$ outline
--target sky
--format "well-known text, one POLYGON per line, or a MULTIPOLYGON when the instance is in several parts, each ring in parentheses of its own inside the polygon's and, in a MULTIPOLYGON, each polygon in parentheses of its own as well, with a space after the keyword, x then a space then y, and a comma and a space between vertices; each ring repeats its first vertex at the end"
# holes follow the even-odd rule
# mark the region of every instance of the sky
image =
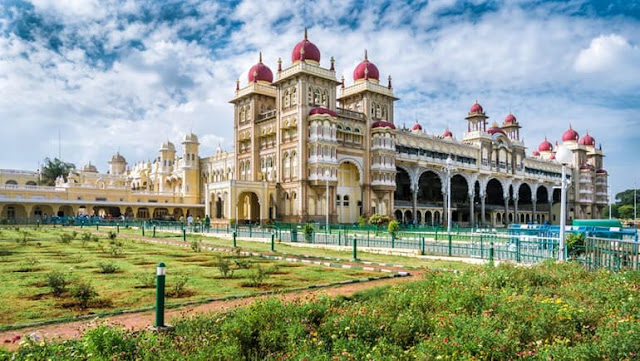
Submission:
POLYGON ((338 77, 344 75, 347 85, 353 83, 352 73, 367 48, 370 60, 378 66, 383 84, 391 74, 396 97, 395 124, 411 126, 417 119, 428 133, 441 134, 447 126, 459 140, 466 130, 465 116, 476 99, 493 121, 501 122, 510 111, 517 116, 529 155, 545 137, 554 143, 570 125, 582 135, 588 131, 605 152, 605 167, 610 175, 611 195, 634 186, 640 179, 640 66, 640 0, 586 1, 469 0, 399 1, 292 0, 288 1, 130 0, 0 0, 0 145, 0 169, 36 170, 45 157, 58 157, 79 167, 90 162, 105 172, 109 158, 118 151, 132 164, 154 158, 162 142, 168 139, 178 145, 190 130, 200 137, 200 156, 212 155, 218 146, 233 150, 233 108, 229 101, 234 95, 236 78, 245 86, 248 72, 262 50, 264 63, 275 72, 279 57, 288 68, 293 47, 302 39, 305 26, 311 40, 322 52, 321 64, 327 68, 333 55, 338 77))

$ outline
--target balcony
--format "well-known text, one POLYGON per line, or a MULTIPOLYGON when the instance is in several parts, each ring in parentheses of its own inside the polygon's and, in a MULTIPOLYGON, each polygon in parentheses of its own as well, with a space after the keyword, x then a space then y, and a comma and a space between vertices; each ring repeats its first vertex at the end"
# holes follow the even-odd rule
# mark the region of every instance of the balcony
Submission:
POLYGON ((259 121, 264 120, 275 117, 276 113, 276 110, 274 109, 272 110, 271 110, 258 114, 257 120, 259 121))
POLYGON ((363 120, 366 118, 365 117, 364 113, 359 112, 346 109, 337 107, 336 110, 337 114, 340 116, 351 118, 359 120, 363 120))

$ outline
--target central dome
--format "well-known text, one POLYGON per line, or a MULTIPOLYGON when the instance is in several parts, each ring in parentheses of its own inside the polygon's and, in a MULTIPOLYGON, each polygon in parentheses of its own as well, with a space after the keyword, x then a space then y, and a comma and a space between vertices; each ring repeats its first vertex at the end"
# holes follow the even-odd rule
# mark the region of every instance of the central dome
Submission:
POLYGON ((472 106, 469 111, 469 114, 480 114, 484 113, 483 108, 476 100, 474 104, 472 106))
POLYGON ((570 123, 569 129, 563 133, 562 138, 563 142, 573 142, 578 141, 579 137, 579 135, 574 129, 573 131, 572 127, 570 123))
POLYGON ((293 63, 304 60, 310 60, 315 61, 319 63, 321 57, 319 49, 312 43, 308 41, 307 34, 307 30, 305 29, 304 37, 303 41, 299 42, 294 48, 291 55, 293 63))
POLYGON ((355 69, 353 73, 353 77, 354 81, 365 79, 370 79, 379 80, 379 73, 378 69, 375 64, 371 63, 368 59, 367 52, 365 49, 364 59, 355 69))

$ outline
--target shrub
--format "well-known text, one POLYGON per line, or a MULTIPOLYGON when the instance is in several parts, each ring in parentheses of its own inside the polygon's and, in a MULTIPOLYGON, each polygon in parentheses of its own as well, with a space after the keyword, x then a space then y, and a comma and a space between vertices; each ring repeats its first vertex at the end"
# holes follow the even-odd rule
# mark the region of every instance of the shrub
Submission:
POLYGON ((87 308, 89 302, 95 298, 98 294, 90 283, 84 281, 80 281, 72 287, 71 293, 72 297, 77 301, 82 308, 87 308))
POLYGON ((99 236, 97 235, 93 235, 92 237, 92 241, 95 242, 99 242, 99 236))
POLYGON ((94 329, 87 331, 83 338, 83 342, 86 348, 87 354, 102 360, 124 360, 133 359, 137 349, 135 339, 126 331, 105 325, 101 325, 94 329))
POLYGON ((69 234, 65 233, 60 235, 59 236, 59 241, 64 244, 68 244, 71 243, 72 239, 71 235, 69 234))
POLYGON ((231 263, 229 259, 225 257, 221 256, 217 256, 215 264, 223 278, 232 278, 234 272, 231 268, 231 263))
POLYGON ((108 254, 109 252, 110 256, 115 258, 121 256, 123 252, 124 243, 120 241, 116 240, 110 240, 109 243, 108 254))
POLYGON ((52 271, 45 276, 45 281, 52 291, 53 295, 57 297, 63 294, 66 290, 67 286, 69 282, 67 276, 63 272, 57 271, 52 271))
POLYGON ((108 234, 108 238, 111 240, 115 240, 117 237, 117 233, 114 231, 109 231, 108 234))
POLYGON ((566 241, 565 241, 567 248, 568 254, 573 255, 579 255, 584 253, 584 245, 585 239, 583 233, 568 233, 566 237, 566 241))
POLYGON ((201 252, 201 243, 203 243, 199 240, 194 240, 190 242, 190 246, 193 251, 196 252, 201 252))
POLYGON ((186 292, 186 286, 189 280, 188 275, 187 275, 183 273, 179 273, 175 275, 175 279, 173 283, 172 290, 172 295, 176 297, 180 297, 184 295, 186 292))
POLYGON ((380 228, 388 223, 389 223, 389 218, 387 215, 375 214, 369 218, 369 224, 374 225, 380 228))
POLYGON ((399 231, 400 227, 399 228, 399 223, 395 220, 391 221, 390 221, 387 228, 388 232, 392 235, 396 235, 394 234, 399 231))
POLYGON ((100 273, 105 274, 111 274, 116 272, 119 268, 118 266, 112 263, 102 262, 101 261, 98 265, 99 271, 100 273))
POLYGON ((155 284, 156 276, 155 272, 142 272, 136 274, 136 279, 141 288, 151 288, 155 287, 155 284))
POLYGON ((367 222, 366 217, 362 216, 359 216, 358 219, 358 225, 360 228, 364 228, 366 226, 367 222))
POLYGON ((236 258, 235 260, 234 258, 234 262, 239 269, 247 269, 251 268, 252 264, 252 262, 248 260, 240 258, 236 258))
POLYGON ((19 265, 18 272, 29 272, 34 270, 39 263, 38 259, 34 257, 28 257, 19 265))
POLYGON ((249 285, 253 287, 257 287, 263 285, 265 281, 268 277, 268 272, 267 274, 266 270, 261 267, 258 267, 251 272, 250 271, 249 278, 249 285))
POLYGON ((85 248, 86 243, 91 240, 92 236, 91 233, 87 232, 84 232, 81 236, 80 240, 81 240, 83 248, 84 246, 85 248))

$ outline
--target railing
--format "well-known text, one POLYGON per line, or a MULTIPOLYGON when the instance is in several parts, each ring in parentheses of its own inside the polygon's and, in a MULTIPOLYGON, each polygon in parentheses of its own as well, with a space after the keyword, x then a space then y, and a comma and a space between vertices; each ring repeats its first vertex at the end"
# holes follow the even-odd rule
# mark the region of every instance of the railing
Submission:
POLYGON ((342 116, 364 120, 365 116, 364 113, 350 110, 342 108, 336 107, 337 114, 342 116))
POLYGON ((262 120, 270 118, 275 117, 276 111, 274 108, 273 110, 271 110, 258 114, 257 120, 262 120))

